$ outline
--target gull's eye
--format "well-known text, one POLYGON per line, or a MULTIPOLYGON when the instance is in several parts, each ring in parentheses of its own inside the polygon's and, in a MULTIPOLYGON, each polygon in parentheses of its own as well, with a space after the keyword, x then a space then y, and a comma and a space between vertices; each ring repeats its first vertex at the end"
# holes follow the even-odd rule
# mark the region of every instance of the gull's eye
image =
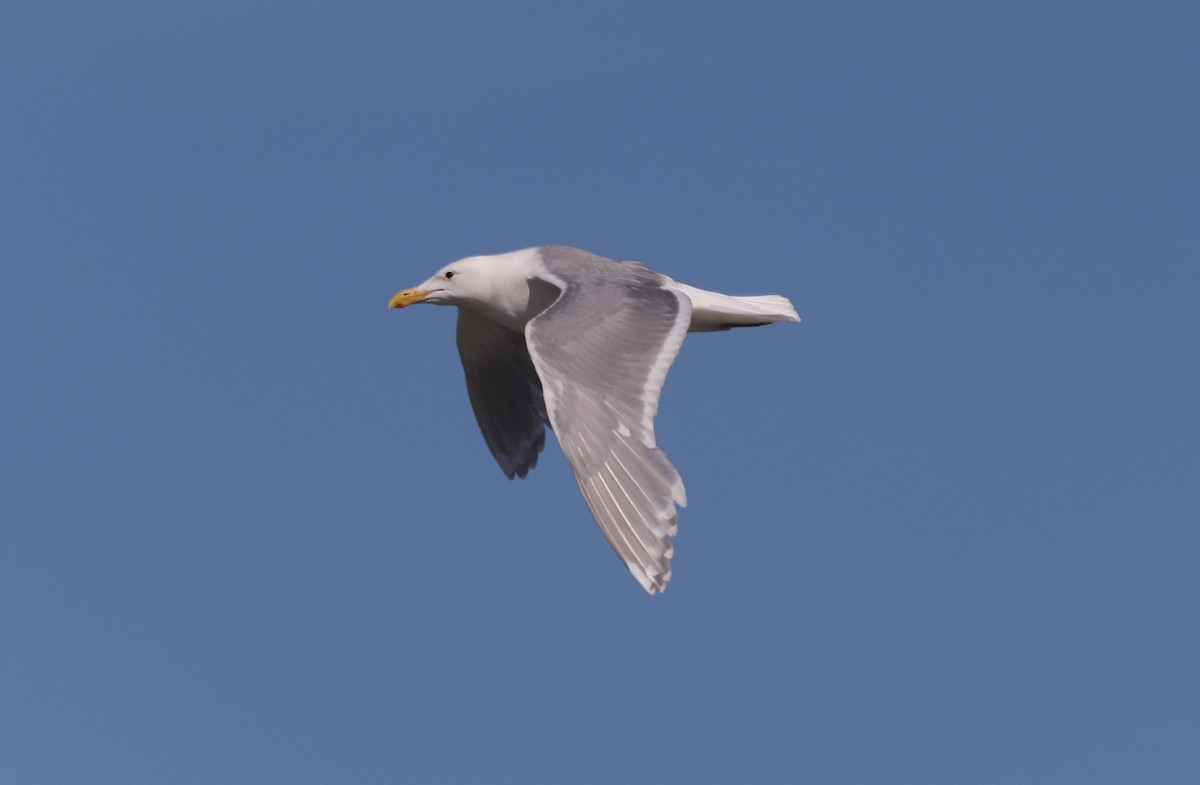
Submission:
POLYGON ((447 271, 444 275, 444 279, 448 280, 452 279, 455 274, 454 271, 447 271))

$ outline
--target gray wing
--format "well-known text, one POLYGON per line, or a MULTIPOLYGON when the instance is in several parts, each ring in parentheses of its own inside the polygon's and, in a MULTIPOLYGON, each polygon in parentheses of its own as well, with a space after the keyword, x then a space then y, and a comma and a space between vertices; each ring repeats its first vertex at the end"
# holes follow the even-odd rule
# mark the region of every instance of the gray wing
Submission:
POLYGON ((525 476, 534 467, 545 442, 545 424, 547 420, 541 384, 526 347, 525 336, 474 312, 459 307, 456 337, 470 400, 483 436, 492 454, 508 478, 525 476))
POLYGON ((526 325, 527 346, 542 381, 549 420, 571 465, 585 501, 614 550, 645 589, 652 594, 663 589, 670 577, 671 540, 677 530, 676 504, 687 504, 682 479, 661 449, 656 447, 653 423, 664 378, 682 343, 690 319, 691 301, 664 287, 662 278, 641 266, 630 263, 605 263, 604 276, 574 280, 560 269, 551 269, 546 278, 562 290, 560 298, 526 325))

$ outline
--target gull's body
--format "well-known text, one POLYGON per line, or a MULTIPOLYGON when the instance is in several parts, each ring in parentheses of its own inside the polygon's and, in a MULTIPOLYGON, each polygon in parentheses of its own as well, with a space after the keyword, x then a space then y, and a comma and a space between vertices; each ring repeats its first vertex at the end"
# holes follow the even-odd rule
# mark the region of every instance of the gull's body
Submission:
POLYGON ((470 257, 445 267, 426 282, 392 297, 391 308, 421 302, 459 306, 457 340, 471 402, 487 445, 507 477, 524 476, 536 465, 548 425, 555 431, 589 507, 611 545, 642 586, 651 593, 663 590, 670 577, 671 541, 677 526, 676 505, 687 504, 682 480, 664 453, 656 446, 653 424, 662 384, 686 333, 799 320, 790 303, 781 296, 736 297, 689 287, 632 262, 618 262, 566 246, 547 246, 493 256, 470 257))

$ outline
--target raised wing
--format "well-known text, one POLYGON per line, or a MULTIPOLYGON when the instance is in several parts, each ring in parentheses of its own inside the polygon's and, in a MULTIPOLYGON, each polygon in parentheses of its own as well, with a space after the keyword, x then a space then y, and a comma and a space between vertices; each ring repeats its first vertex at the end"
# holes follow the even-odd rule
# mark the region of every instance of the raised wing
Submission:
POLYGON ((540 380, 526 348, 526 337, 468 309, 459 308, 456 337, 470 400, 483 436, 492 454, 508 478, 523 477, 534 467, 545 442, 545 424, 547 419, 540 380))
POLYGON ((656 447, 653 423, 664 378, 680 347, 690 319, 691 301, 664 286, 663 279, 640 265, 622 263, 617 274, 579 287, 551 272, 546 278, 563 292, 556 301, 526 325, 526 344, 541 380, 549 420, 572 467, 585 500, 609 542, 637 580, 651 594, 663 589, 670 577, 671 541, 677 529, 676 504, 687 504, 682 480, 664 453, 656 447))

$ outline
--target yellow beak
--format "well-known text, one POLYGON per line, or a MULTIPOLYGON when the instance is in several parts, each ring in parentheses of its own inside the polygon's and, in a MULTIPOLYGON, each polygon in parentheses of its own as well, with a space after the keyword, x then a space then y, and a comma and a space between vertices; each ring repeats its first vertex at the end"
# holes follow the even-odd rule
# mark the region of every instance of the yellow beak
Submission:
POLYGON ((431 292, 422 290, 412 289, 407 289, 399 292, 394 295, 389 302, 389 308, 402 308, 409 305, 420 302, 426 298, 431 292))

